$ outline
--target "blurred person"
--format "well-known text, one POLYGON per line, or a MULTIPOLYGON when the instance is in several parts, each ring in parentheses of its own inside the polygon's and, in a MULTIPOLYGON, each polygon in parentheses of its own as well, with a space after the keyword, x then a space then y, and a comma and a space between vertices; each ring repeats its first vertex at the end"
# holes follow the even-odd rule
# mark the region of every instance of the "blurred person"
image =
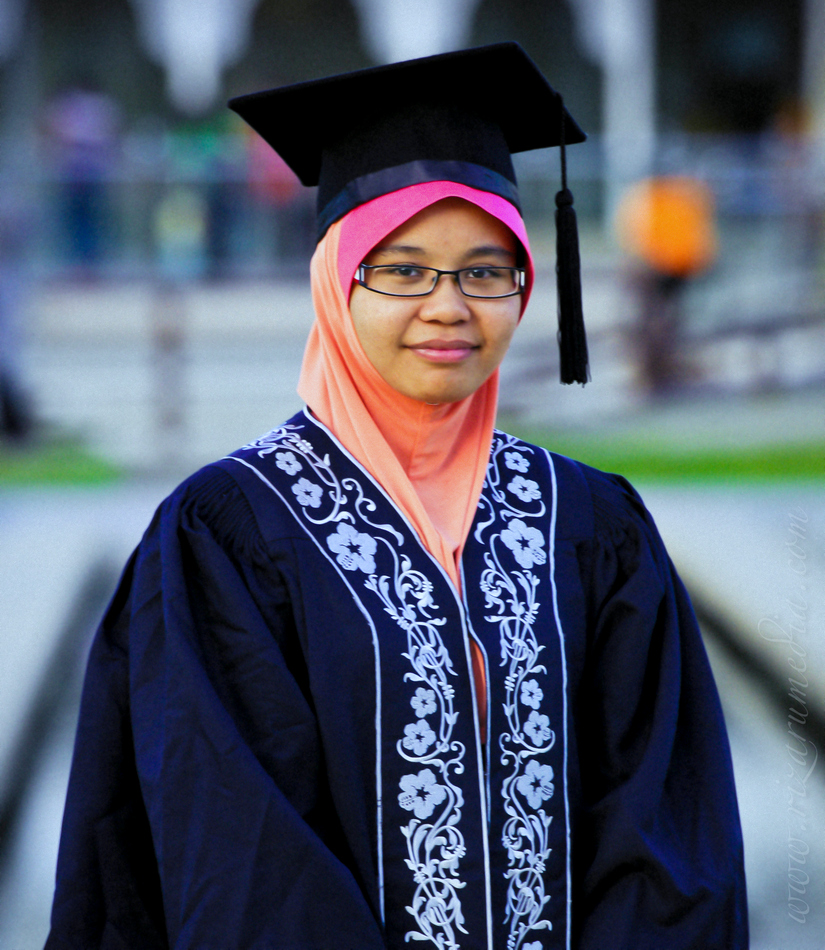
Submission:
POLYGON ((236 187, 232 179, 234 170, 230 162, 217 152, 213 157, 209 167, 209 176, 206 187, 206 205, 207 209, 205 242, 209 277, 218 279, 227 276, 231 270, 231 259, 232 255, 231 238, 233 222, 233 213, 237 203, 236 187))
POLYGON ((635 263, 630 275, 630 285, 637 305, 636 320, 633 336, 641 385, 652 395, 665 395, 690 379, 690 370, 681 351, 684 318, 683 297, 690 280, 707 270, 715 260, 718 248, 712 193, 703 182, 684 176, 663 176, 642 181, 628 189, 617 208, 616 227, 621 245, 634 257, 635 263))
MULTIPOLYGON (((671 950, 747 947, 741 837, 726 734, 717 696, 692 609, 647 510, 628 483, 494 430, 499 366, 528 302, 535 274, 509 153, 582 141, 583 134, 539 71, 516 44, 503 44, 348 74, 235 99, 232 105, 318 194, 319 241, 310 270, 316 315, 298 386, 308 408, 261 438, 189 478, 163 503, 130 562, 91 649, 64 821, 48 950, 133 947, 399 950, 414 941, 441 948, 671 950)), ((585 382, 588 363, 578 311, 570 192, 559 192, 562 379, 585 382)))
POLYGON ((231 274, 232 267, 233 239, 239 200, 243 186, 239 180, 243 154, 235 142, 238 138, 234 130, 234 121, 214 118, 189 132, 189 149, 195 151, 203 182, 202 192, 204 208, 204 232, 202 240, 207 276, 213 279, 221 279, 231 274))
POLYGON ((68 257, 71 262, 78 265, 86 275, 91 276, 105 253, 104 246, 107 234, 107 215, 106 184, 116 161, 121 121, 118 104, 90 78, 83 78, 75 85, 58 94, 49 104, 46 115, 46 134, 59 186, 59 201, 68 257))
POLYGON ((8 174, 0 173, 0 435, 12 442, 24 442, 34 431, 34 417, 30 397, 23 384, 20 363, 22 327, 21 323, 27 288, 26 244, 29 227, 19 183, 12 180, 8 174))
POLYGON ((208 269, 207 242, 209 230, 209 207, 207 198, 201 189, 183 184, 176 184, 165 191, 154 210, 152 225, 159 273, 167 282, 184 282, 202 277, 208 269))

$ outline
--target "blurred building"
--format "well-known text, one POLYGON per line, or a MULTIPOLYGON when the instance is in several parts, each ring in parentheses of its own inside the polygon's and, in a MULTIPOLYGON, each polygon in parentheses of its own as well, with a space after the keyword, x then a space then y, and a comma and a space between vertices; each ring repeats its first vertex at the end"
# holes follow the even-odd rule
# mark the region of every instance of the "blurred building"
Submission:
MULTIPOLYGON (((618 250, 612 242, 611 217, 628 185, 653 175, 691 175, 713 191, 721 236, 716 274, 724 274, 726 291, 704 298, 700 284, 685 302, 687 335, 735 371, 744 366, 770 380, 777 375, 770 362, 780 334, 808 335, 822 323, 822 289, 825 278, 825 0, 730 0, 721 6, 707 0, 445 0, 84 0, 0 0, 0 164, 6 180, 39 211, 30 249, 35 272, 47 276, 145 277, 182 280, 302 274, 313 245, 312 195, 296 186, 290 172, 266 154, 224 105, 231 95, 448 49, 514 39, 520 42, 558 89, 591 138, 572 155, 570 174, 590 266, 616 269, 618 250), (80 103, 85 89, 85 120, 97 112, 80 166, 67 160, 70 148, 57 146, 54 134, 55 103, 80 103)), ((538 245, 552 241, 553 196, 558 184, 558 155, 538 152, 515 157, 525 214, 538 245)), ((619 307, 612 310, 616 326, 628 317, 619 307)))
POLYGON ((91 75, 99 86, 119 102, 132 123, 151 115, 173 119, 188 115, 206 116, 222 109, 225 97, 260 86, 297 81, 365 65, 505 39, 517 39, 565 92, 587 129, 598 131, 612 112, 634 106, 636 133, 649 134, 649 127, 707 132, 760 132, 784 117, 822 108, 821 84, 823 0, 795 0, 781 5, 768 0, 731 0, 721 9, 709 0, 685 4, 672 0, 418 0, 242 0, 92 0, 76 5, 60 0, 0 0, 0 63, 5 131, 27 125, 53 95, 91 75))
MULTIPOLYGON (((5 169, 18 163, 21 188, 35 188, 47 224, 36 254, 48 263, 67 259, 61 233, 49 228, 65 186, 55 154, 44 148, 49 104, 75 89, 93 87, 119 110, 121 129, 119 162, 107 155, 105 174, 113 194, 95 193, 100 227, 106 207, 108 255, 96 255, 102 267, 118 259, 131 265, 153 257, 154 207, 166 182, 198 187, 208 208, 205 274, 226 272, 226 262, 280 257, 291 222, 272 224, 266 209, 239 200, 253 171, 239 124, 226 112, 225 101, 232 95, 393 60, 508 39, 518 40, 564 96, 592 140, 576 154, 577 202, 582 216, 607 223, 626 184, 652 174, 691 173, 712 180, 721 212, 764 214, 795 203, 806 211, 801 240, 816 247, 823 194, 806 194, 825 164, 825 0, 729 0, 721 8, 710 0, 505 0, 199 0, 0 0, 0 161, 5 169), (775 171, 785 176, 781 187, 768 180, 775 171)), ((556 174, 556 159, 526 157, 522 177, 528 215, 553 212, 542 182, 556 174)), ((95 257, 94 235, 86 235, 87 256, 95 257)))

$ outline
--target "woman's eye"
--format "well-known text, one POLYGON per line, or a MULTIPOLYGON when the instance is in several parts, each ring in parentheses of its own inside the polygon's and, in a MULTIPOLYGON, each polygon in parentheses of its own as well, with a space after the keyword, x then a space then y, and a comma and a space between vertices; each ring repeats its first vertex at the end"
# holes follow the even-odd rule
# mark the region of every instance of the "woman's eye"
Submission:
POLYGON ((506 271, 502 268, 490 267, 485 266, 465 269, 465 273, 470 280, 485 280, 498 279, 506 275, 506 271))
POLYGON ((389 276, 404 279, 419 278, 423 275, 421 268, 416 267, 409 265, 397 265, 393 266, 388 266, 385 271, 389 276))

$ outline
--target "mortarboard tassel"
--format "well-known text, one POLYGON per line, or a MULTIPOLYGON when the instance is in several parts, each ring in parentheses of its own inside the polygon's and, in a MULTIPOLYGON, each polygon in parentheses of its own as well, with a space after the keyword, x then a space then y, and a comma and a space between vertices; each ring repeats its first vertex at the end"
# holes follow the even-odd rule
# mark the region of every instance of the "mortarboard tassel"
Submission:
POLYGON ((582 305, 579 246, 576 213, 573 207, 573 196, 567 185, 566 153, 565 148, 565 112, 563 104, 559 96, 561 111, 561 132, 560 143, 562 187, 555 197, 556 204, 557 258, 556 264, 558 296, 558 342, 560 354, 560 381, 565 384, 577 382, 585 384, 589 379, 588 353, 582 305))

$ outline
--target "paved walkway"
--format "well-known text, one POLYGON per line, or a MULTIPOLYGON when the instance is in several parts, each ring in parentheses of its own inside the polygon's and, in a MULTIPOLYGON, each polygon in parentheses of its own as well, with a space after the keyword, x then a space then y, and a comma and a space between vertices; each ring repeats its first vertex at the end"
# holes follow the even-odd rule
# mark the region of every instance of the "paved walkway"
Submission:
POLYGON ((769 671, 774 684, 770 699, 712 639, 706 638, 730 734, 745 843, 753 950, 821 950, 825 942, 825 768, 823 739, 808 726, 809 715, 825 720, 825 493, 820 486, 756 488, 731 485, 724 488, 663 489, 642 486, 642 491, 678 568, 695 596, 723 615, 748 653, 769 671), (800 924, 788 913, 809 907, 800 924))

